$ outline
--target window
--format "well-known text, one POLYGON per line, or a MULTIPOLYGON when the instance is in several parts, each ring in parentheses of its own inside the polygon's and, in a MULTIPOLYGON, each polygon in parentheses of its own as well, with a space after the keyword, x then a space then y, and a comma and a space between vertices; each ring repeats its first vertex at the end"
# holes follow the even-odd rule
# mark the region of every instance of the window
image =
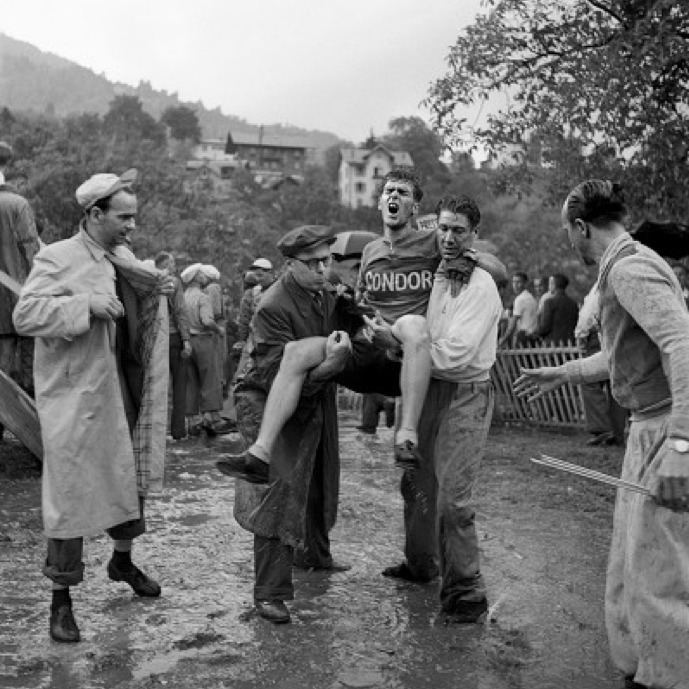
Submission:
POLYGON ((355 186, 355 189, 357 193, 363 193, 365 190, 365 184, 361 182, 357 182, 355 186))

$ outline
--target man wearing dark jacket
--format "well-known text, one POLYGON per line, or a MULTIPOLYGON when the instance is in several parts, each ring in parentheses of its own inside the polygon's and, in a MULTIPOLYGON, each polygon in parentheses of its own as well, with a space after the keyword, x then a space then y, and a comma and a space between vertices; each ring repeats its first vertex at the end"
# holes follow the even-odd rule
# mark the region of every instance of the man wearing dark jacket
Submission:
POLYGON ((575 301, 565 293, 569 282, 568 278, 564 274, 556 273, 549 278, 549 298, 545 300, 542 313, 537 331, 537 336, 554 345, 561 345, 574 340, 574 331, 578 317, 578 307, 575 301))
POLYGON ((328 533, 335 523, 339 490, 339 463, 335 384, 327 381, 344 366, 350 351, 349 335, 361 324, 360 317, 347 314, 343 307, 348 303, 327 289, 324 272, 330 261, 330 245, 334 238, 329 228, 322 226, 303 226, 288 232, 277 245, 286 258, 285 272, 262 296, 252 324, 252 341, 248 364, 235 389, 235 406, 240 432, 246 441, 253 442, 257 436, 267 396, 282 360, 290 348, 302 345, 305 339, 317 337, 324 341, 323 362, 310 372, 302 389, 297 408, 280 432, 269 469, 269 482, 266 486, 237 481, 234 514, 241 526, 254 533, 255 582, 254 595, 257 614, 274 623, 290 622, 290 614, 283 601, 293 599, 292 564, 318 569, 336 569, 331 556, 328 533))

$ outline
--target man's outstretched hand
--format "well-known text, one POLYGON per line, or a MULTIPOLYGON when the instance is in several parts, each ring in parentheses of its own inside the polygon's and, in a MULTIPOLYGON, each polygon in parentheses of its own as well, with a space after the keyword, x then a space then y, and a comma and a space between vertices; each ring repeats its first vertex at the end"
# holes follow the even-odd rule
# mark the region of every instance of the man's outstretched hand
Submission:
POLYGON ((520 375, 515 381, 512 388, 519 398, 526 398, 526 402, 532 402, 540 398, 545 394, 556 389, 567 382, 567 375, 562 367, 540 367, 542 368, 528 369, 520 368, 520 375))

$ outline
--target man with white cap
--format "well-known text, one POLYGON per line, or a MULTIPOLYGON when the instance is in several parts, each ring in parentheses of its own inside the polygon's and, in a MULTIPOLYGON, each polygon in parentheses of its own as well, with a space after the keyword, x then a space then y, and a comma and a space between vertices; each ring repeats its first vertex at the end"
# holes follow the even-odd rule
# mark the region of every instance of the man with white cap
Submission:
POLYGON ((272 263, 268 259, 262 258, 256 258, 247 271, 256 278, 256 284, 244 291, 240 304, 237 321, 238 331, 238 339, 233 348, 235 355, 241 358, 236 369, 237 373, 243 370, 247 360, 244 352, 246 343, 250 333, 250 323, 262 295, 275 280, 275 274, 272 263))
POLYGON ((190 329, 191 347, 191 356, 188 362, 187 395, 187 404, 186 409, 190 435, 199 435, 203 429, 210 435, 230 429, 220 427, 222 420, 219 413, 223 406, 221 380, 221 373, 218 367, 216 340, 223 330, 215 321, 211 299, 203 290, 210 282, 203 264, 194 263, 183 270, 180 277, 185 288, 184 297, 186 314, 190 329))
POLYGON ((35 337, 34 383, 43 444, 42 509, 48 552, 43 572, 54 583, 49 635, 58 642, 79 642, 80 633, 73 616, 69 588, 83 580, 83 538, 106 530, 114 541, 114 551, 106 569, 110 579, 127 582, 138 596, 159 597, 161 587, 131 562, 132 540, 146 531, 143 509, 146 493, 162 489, 167 403, 167 309, 163 295, 175 287, 168 276, 139 262, 123 243, 134 228, 138 202, 132 188, 137 171, 131 170, 121 176, 96 173, 76 190, 76 198, 84 213, 78 232, 71 238, 48 245, 37 254, 12 316, 18 333, 35 337))

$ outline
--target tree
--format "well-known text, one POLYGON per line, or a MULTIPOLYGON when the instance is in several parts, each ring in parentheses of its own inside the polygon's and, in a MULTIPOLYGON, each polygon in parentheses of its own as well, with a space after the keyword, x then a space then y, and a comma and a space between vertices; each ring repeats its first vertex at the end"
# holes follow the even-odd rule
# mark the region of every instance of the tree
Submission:
POLYGON ((171 137, 179 141, 183 141, 188 140, 198 144, 201 138, 201 129, 197 115, 192 109, 184 106, 169 106, 163 113, 161 117, 161 122, 169 127, 171 137))
POLYGON ((129 144, 129 149, 133 151, 144 141, 148 141, 155 147, 164 146, 166 138, 164 127, 160 124, 150 115, 143 110, 143 105, 137 96, 117 95, 110 104, 109 111, 105 116, 103 122, 105 132, 111 135, 118 144, 129 144))
MULTIPOLYGON (((450 143, 465 133, 466 122, 461 116, 461 107, 484 101, 499 91, 509 96, 510 106, 489 117, 487 126, 475 132, 476 139, 491 151, 530 139, 541 145, 544 162, 553 167, 549 196, 561 202, 564 192, 584 177, 613 174, 628 187, 628 200, 639 213, 686 216, 689 211, 689 198, 686 194, 689 144, 689 4, 672 0, 568 0, 562 4, 546 0, 486 0, 489 12, 460 34, 448 57, 449 71, 431 85, 426 102, 432 112, 434 124, 450 143)), ((532 181, 526 160, 512 170, 512 184, 532 181)))

